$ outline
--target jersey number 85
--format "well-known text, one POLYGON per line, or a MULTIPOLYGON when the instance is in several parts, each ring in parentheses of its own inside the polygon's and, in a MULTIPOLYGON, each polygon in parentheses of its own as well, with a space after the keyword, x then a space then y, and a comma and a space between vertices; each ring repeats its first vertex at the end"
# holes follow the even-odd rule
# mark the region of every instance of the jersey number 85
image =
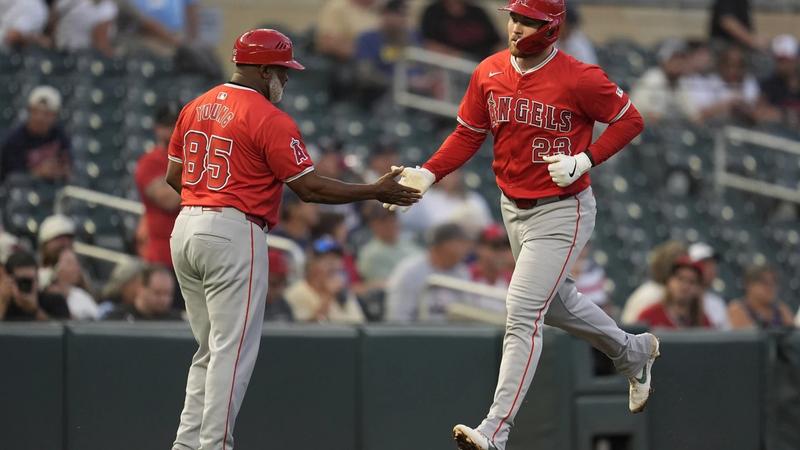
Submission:
POLYGON ((205 175, 207 187, 211 190, 218 191, 226 186, 231 175, 229 157, 233 147, 233 140, 216 135, 207 136, 204 132, 190 130, 184 136, 184 165, 185 173, 184 182, 190 185, 195 185, 201 182, 205 175))

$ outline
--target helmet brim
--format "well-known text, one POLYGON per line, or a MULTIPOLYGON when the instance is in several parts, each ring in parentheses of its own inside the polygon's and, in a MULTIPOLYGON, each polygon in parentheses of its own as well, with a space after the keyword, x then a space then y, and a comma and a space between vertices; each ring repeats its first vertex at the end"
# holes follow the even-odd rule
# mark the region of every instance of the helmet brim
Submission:
POLYGON ((498 7, 498 11, 505 11, 510 13, 512 12, 523 16, 532 19, 548 22, 552 21, 552 17, 544 13, 527 8, 517 3, 512 4, 512 5, 499 8, 498 7))
POLYGON ((297 61, 295 60, 289 60, 291 61, 279 62, 274 62, 269 64, 272 65, 276 65, 285 67, 296 70, 301 70, 299 71, 305 70, 305 66, 304 66, 297 61))

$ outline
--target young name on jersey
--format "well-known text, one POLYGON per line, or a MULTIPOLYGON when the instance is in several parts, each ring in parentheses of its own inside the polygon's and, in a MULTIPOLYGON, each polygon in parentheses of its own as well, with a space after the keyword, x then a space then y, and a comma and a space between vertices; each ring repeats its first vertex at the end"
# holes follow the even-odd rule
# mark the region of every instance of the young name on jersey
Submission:
POLYGON ((236 114, 227 106, 220 103, 205 103, 207 104, 202 104, 196 107, 197 113, 196 117, 198 122, 209 120, 213 120, 220 124, 223 128, 227 126, 236 114))

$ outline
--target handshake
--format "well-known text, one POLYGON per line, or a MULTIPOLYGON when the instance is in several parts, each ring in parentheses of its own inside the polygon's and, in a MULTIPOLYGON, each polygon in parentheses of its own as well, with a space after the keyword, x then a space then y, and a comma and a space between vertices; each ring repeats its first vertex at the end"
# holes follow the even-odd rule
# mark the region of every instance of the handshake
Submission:
MULTIPOLYGON (((392 165, 392 171, 403 170, 399 173, 400 178, 397 182, 401 185, 418 190, 420 196, 424 194, 431 186, 436 181, 435 176, 432 172, 427 169, 418 166, 415 168, 403 168, 392 165)), ((411 206, 404 206, 388 203, 383 203, 383 207, 393 211, 398 210, 405 213, 411 206)))

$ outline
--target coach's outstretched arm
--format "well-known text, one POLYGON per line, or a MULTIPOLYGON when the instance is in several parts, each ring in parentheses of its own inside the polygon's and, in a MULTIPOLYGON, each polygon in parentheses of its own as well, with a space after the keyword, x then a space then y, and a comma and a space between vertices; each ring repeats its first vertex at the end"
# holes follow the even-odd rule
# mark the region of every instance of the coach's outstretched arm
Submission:
POLYGON ((347 183, 334 179, 318 175, 313 171, 288 183, 288 185, 303 201, 316 203, 337 204, 368 200, 373 200, 405 206, 409 206, 417 202, 421 197, 420 192, 416 189, 398 184, 394 179, 403 172, 404 167, 396 167, 372 184, 359 184, 347 183))

